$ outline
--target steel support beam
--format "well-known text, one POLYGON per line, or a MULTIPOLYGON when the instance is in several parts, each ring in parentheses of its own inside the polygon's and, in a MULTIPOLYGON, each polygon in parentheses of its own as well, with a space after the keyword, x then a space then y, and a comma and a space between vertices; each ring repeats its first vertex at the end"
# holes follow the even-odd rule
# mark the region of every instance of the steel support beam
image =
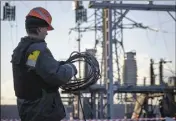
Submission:
POLYGON ((173 18, 173 21, 174 19, 176 23, 176 18, 168 11, 167 11, 169 15, 173 18))
POLYGON ((108 39, 109 43, 108 44, 108 49, 107 47, 108 51, 108 58, 109 56, 108 61, 108 68, 109 66, 108 73, 108 82, 109 80, 108 85, 108 109, 107 107, 108 113, 108 118, 110 119, 112 118, 112 114, 113 98, 113 94, 114 96, 113 91, 113 68, 112 64, 113 66, 112 61, 113 60, 112 53, 113 55, 112 50, 113 50, 112 46, 113 44, 112 35, 112 13, 111 11, 113 10, 109 9, 108 10, 108 31, 107 29, 108 33, 108 39))
POLYGON ((142 10, 146 11, 144 10, 149 11, 166 11, 175 12, 176 10, 176 5, 162 5, 146 4, 128 4, 112 3, 108 2, 110 3, 103 2, 99 3, 101 2, 90 1, 89 6, 89 8, 97 8, 102 9, 106 8, 115 9, 119 9, 134 10, 142 10))
POLYGON ((165 93, 170 92, 168 93, 176 93, 176 91, 175 92, 174 91, 176 88, 176 87, 172 87, 158 86, 144 86, 146 87, 142 86, 119 86, 118 88, 118 85, 116 90, 114 90, 114 93, 165 93))
POLYGON ((118 27, 119 25, 119 24, 129 11, 130 10, 126 10, 120 17, 117 22, 116 22, 112 28, 113 29, 115 29, 117 25, 118 27))

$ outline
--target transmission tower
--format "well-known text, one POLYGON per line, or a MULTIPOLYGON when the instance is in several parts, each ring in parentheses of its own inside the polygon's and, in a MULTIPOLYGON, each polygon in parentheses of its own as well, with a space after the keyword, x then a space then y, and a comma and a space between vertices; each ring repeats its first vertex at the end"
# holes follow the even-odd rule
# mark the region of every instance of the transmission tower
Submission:
MULTIPOLYGON (((175 20, 175 19, 170 13, 170 11, 176 11, 176 5, 154 5, 152 1, 149 2, 149 4, 130 4, 116 3, 112 1, 106 1, 100 2, 94 1, 90 1, 89 8, 99 9, 103 9, 104 12, 105 10, 106 16, 105 15, 106 21, 105 29, 106 27, 106 33, 104 33, 105 37, 104 37, 107 42, 106 46, 107 50, 106 49, 107 54, 105 54, 106 59, 105 66, 105 67, 109 69, 106 70, 105 68, 105 72, 107 72, 107 79, 104 80, 108 80, 107 99, 107 118, 112 118, 112 109, 114 92, 113 85, 113 71, 112 67, 113 67, 112 61, 113 51, 112 44, 113 46, 113 40, 117 38, 114 38, 114 27, 115 29, 118 25, 118 22, 121 22, 121 20, 129 10, 139 10, 158 11, 167 11, 171 17, 175 20), (117 9, 125 10, 126 11, 122 14, 121 18, 118 18, 117 23, 113 21, 115 17, 113 17, 114 11, 116 12, 117 9)), ((146 28, 141 24, 137 24, 135 25, 141 28, 146 28)))
MULTIPOLYGON (((100 87, 101 86, 104 86, 106 89, 111 88, 111 92, 113 87, 108 87, 109 82, 108 78, 111 77, 112 77, 112 79, 121 83, 121 76, 122 70, 121 70, 123 59, 124 61, 124 52, 123 41, 122 32, 123 34, 122 21, 123 17, 127 12, 127 10, 124 14, 122 11, 119 11, 115 10, 109 13, 108 9, 95 9, 93 15, 92 14, 90 18, 89 16, 87 21, 88 21, 94 17, 94 24, 90 26, 86 27, 81 27, 80 26, 79 31, 77 27, 70 29, 75 31, 80 32, 94 31, 95 33, 95 42, 94 49, 97 50, 97 46, 101 46, 102 50, 101 63, 100 61, 101 69, 101 73, 102 77, 99 82, 100 87), (107 30, 108 30, 109 26, 107 21, 109 16, 112 16, 113 25, 112 27, 113 31, 112 34, 112 38, 109 39, 109 34, 107 30), (112 52, 109 51, 109 44, 110 46, 109 40, 112 40, 113 45, 112 46, 112 52), (108 72, 109 68, 110 63, 114 64, 111 67, 113 74, 110 76, 110 74, 112 73, 108 72), (110 57, 111 54, 109 53, 113 53, 114 54, 110 57)), ((103 94, 103 92, 102 91, 98 91, 97 93, 96 91, 98 98, 98 108, 97 106, 98 113, 97 118, 107 118, 107 112, 110 112, 105 110, 104 110, 110 101, 111 100, 107 100, 107 94, 103 94)))
MULTIPOLYGON (((91 95, 91 97, 94 101, 90 102, 91 104, 97 100, 98 104, 96 108, 98 115, 92 117, 90 117, 95 119, 96 118, 100 119, 105 118, 111 119, 113 114, 112 109, 113 109, 114 85, 115 82, 118 82, 118 84, 122 84, 122 78, 121 80, 122 70, 122 63, 124 60, 124 56, 123 35, 123 29, 141 28, 142 29, 152 29, 147 26, 145 26, 141 23, 139 23, 131 19, 126 16, 130 9, 139 10, 158 10, 158 11, 165 7, 165 10, 171 11, 174 10, 174 6, 168 6, 166 5, 162 6, 152 5, 151 1, 150 3, 150 7, 149 5, 131 5, 134 7, 130 8, 131 4, 129 4, 125 5, 125 4, 119 1, 118 2, 112 1, 106 1, 100 2, 96 1, 91 1, 89 5, 89 8, 93 8, 94 9, 94 13, 89 17, 88 17, 86 26, 80 25, 79 27, 79 31, 78 31, 78 27, 71 28, 71 30, 73 30, 79 33, 80 32, 81 33, 90 31, 94 31, 95 33, 95 42, 94 49, 97 49, 98 46, 101 46, 102 50, 102 58, 100 62, 101 68, 101 73, 102 77, 98 82, 99 87, 94 85, 94 91, 93 89, 91 90, 94 95, 91 95), (123 20, 124 18, 128 20, 132 23, 127 25, 123 24, 123 20), (88 20, 93 18, 95 23, 91 24, 88 20)), ((99 52, 99 50, 96 51, 99 52)))

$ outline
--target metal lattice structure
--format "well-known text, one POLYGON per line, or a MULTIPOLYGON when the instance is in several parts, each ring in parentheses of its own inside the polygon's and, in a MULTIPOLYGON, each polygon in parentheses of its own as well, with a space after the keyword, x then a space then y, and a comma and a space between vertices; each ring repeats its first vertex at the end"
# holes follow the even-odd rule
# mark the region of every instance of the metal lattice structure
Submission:
MULTIPOLYGON (((108 90, 107 88, 108 94, 106 95, 108 95, 107 99, 108 103, 107 111, 108 115, 108 118, 111 118, 112 116, 112 112, 113 98, 112 98, 114 94, 113 85, 113 74, 112 76, 113 71, 112 66, 113 68, 112 59, 112 50, 113 41, 111 40, 115 39, 113 37, 113 26, 114 28, 113 24, 114 24, 112 20, 113 20, 113 11, 117 10, 118 9, 123 10, 121 9, 125 10, 124 14, 123 12, 120 19, 119 17, 116 25, 115 23, 115 28, 118 24, 126 14, 129 10, 138 10, 163 11, 167 11, 169 14, 169 11, 176 11, 176 6, 174 5, 154 5, 152 1, 149 2, 149 4, 128 4, 116 3, 111 1, 99 2, 91 1, 89 5, 90 8, 99 9, 107 10, 105 11, 108 13, 107 18, 109 20, 106 20, 108 25, 107 31, 107 35, 105 34, 108 37, 106 38, 105 36, 105 38, 109 43, 108 42, 109 46, 109 52, 108 61, 107 61, 109 69, 107 70, 108 74, 108 76, 107 76, 109 81, 108 90)), ((136 25, 140 25, 139 27, 143 28, 140 24, 136 24, 136 25)), ((172 18, 174 17, 172 16, 171 16, 172 18)), ((169 15, 171 15, 170 13, 169 15)), ((107 26, 106 24, 105 26, 107 26)), ((147 90, 146 91, 147 93, 147 90)))
MULTIPOLYGON (((120 84, 122 84, 122 78, 121 80, 122 70, 122 63, 119 63, 123 61, 125 56, 124 52, 123 41, 123 29, 133 28, 135 27, 143 29, 145 29, 149 28, 148 26, 144 26, 143 24, 135 22, 135 21, 125 16, 130 10, 134 10, 167 11, 176 11, 175 6, 173 5, 153 5, 152 2, 148 2, 150 3, 145 5, 139 4, 125 4, 119 1, 120 2, 110 1, 102 1, 100 2, 96 1, 91 1, 89 5, 89 8, 94 9, 94 13, 90 17, 89 16, 87 22, 90 18, 94 17, 94 24, 89 26, 84 26, 78 25, 80 26, 70 29, 79 33, 78 36, 81 33, 89 31, 94 31, 95 33, 95 42, 94 49, 96 49, 99 44, 102 48, 102 58, 100 62, 102 78, 100 80, 98 84, 92 86, 89 90, 85 90, 83 93, 85 92, 91 94, 88 98, 92 101, 87 101, 87 104, 90 104, 90 108, 91 116, 87 118, 96 119, 104 119, 102 118, 110 119, 112 118, 113 100, 114 94, 117 93, 127 92, 129 91, 123 91, 125 90, 130 90, 125 87, 125 88, 114 89, 114 84, 116 81, 120 84), (128 20, 132 23, 130 27, 124 26, 126 25, 122 23, 124 18, 128 20), (97 100, 98 105, 99 106, 95 107, 96 105, 95 104, 97 100), (98 112, 98 115, 93 113, 98 112), (114 65, 114 59, 116 63, 114 65)), ((148 91, 148 87, 146 90, 142 87, 143 91, 146 92, 148 91)), ((83 96, 82 100, 86 99, 83 96)), ((83 118, 81 117, 79 116, 79 118, 83 118)), ((140 90, 137 91, 140 92, 140 90)), ((76 102, 79 103, 79 101, 76 102)), ((89 24, 88 22, 86 23, 89 24)))
POLYGON ((96 51, 98 46, 101 46, 102 50, 102 54, 100 63, 101 67, 101 73, 102 77, 98 82, 97 87, 90 92, 92 98, 91 100, 92 106, 96 100, 98 101, 98 105, 95 110, 98 112, 97 116, 93 116, 90 118, 107 118, 107 112, 111 112, 109 111, 103 110, 108 106, 110 105, 110 101, 113 105, 113 96, 111 96, 111 101, 107 99, 107 93, 103 93, 102 90, 106 89, 104 90, 111 89, 108 91, 112 91, 113 80, 121 82, 122 64, 124 57, 123 39, 122 36, 123 31, 122 28, 122 21, 121 21, 123 17, 127 12, 123 13, 120 11, 115 10, 111 12, 110 12, 106 9, 95 9, 93 15, 92 14, 90 18, 89 16, 87 22, 88 20, 93 18, 94 20, 94 24, 90 26, 83 27, 79 26, 79 28, 77 27, 70 29, 76 31, 79 33, 81 33, 89 31, 94 31, 95 33, 95 43, 94 48, 96 51), (105 26, 109 23, 113 23, 111 26, 112 26, 112 34, 111 39, 108 39, 109 35, 108 31, 108 26, 105 26), (114 63, 115 68, 110 67, 114 73, 110 76, 111 72, 108 72, 109 68, 109 62, 111 61, 112 65, 114 63), (108 51, 108 49, 110 45, 113 45, 112 46, 112 51, 113 52, 108 51), (110 77, 112 77, 111 84, 107 83, 110 81, 106 80, 110 77), (111 22, 109 22, 108 17, 112 15, 112 19, 111 22), (112 44, 111 44, 110 44, 109 40, 112 40, 112 44), (112 56, 111 55, 112 52, 112 56))

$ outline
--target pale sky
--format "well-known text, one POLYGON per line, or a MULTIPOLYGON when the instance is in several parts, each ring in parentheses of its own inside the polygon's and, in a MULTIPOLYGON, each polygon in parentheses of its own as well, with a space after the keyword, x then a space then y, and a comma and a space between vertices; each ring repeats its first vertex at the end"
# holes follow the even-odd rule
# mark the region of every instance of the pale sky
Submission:
MULTIPOLYGON (((52 24, 55 29, 54 31, 48 32, 48 35, 46 39, 48 46, 56 59, 64 59, 68 58, 71 52, 77 50, 77 43, 76 41, 77 35, 74 31, 69 36, 69 28, 75 27, 75 13, 72 8, 72 1, 43 1, 38 2, 30 1, 14 1, 9 4, 16 6, 16 22, 1 21, 1 96, 2 104, 15 103, 15 99, 13 87, 11 62, 10 64, 12 51, 17 45, 20 40, 20 38, 26 35, 24 27, 24 23, 26 14, 34 7, 41 6, 46 8, 51 14, 53 18, 52 24)), ((164 66, 166 70, 170 69, 175 70, 175 21, 171 18, 167 12, 160 12, 138 11, 130 11, 126 16, 136 21, 152 28, 158 29, 160 32, 155 32, 150 30, 138 29, 124 29, 124 46, 126 51, 136 50, 137 54, 137 59, 139 82, 144 76, 149 77, 149 66, 150 58, 153 58, 157 63, 161 57, 173 62, 172 64, 167 64, 164 66)), ((94 32, 89 32, 87 33, 83 33, 81 44, 81 51, 83 51, 87 48, 90 48, 94 46, 94 32)), ((169 76, 173 75, 170 71, 165 71, 165 76, 169 76)), ((6 1, 1 1, 1 19, 2 17, 2 7, 6 1)), ((88 8, 88 17, 92 14, 93 10, 88 8)), ((174 2, 165 2, 163 1, 159 3, 166 4, 174 4, 174 2)), ((158 74, 158 66, 156 66, 156 74, 158 74)), ((87 0, 84 4, 87 9, 87 0)), ((175 18, 175 13, 171 13, 175 18)), ((123 22, 129 23, 129 21, 125 21, 123 22)), ((92 23, 87 23, 88 26, 92 23)))

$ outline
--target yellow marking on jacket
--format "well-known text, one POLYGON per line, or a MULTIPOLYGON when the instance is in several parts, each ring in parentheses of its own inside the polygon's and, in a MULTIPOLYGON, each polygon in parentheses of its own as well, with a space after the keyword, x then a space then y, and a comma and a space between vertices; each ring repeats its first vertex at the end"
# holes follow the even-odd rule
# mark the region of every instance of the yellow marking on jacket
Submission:
POLYGON ((41 51, 38 50, 34 51, 29 55, 27 60, 26 65, 33 67, 35 67, 36 63, 37 60, 40 53, 40 52, 41 51))
POLYGON ((31 53, 28 57, 28 60, 31 60, 36 61, 40 53, 40 51, 38 50, 34 51, 33 50, 32 55, 31 53))

